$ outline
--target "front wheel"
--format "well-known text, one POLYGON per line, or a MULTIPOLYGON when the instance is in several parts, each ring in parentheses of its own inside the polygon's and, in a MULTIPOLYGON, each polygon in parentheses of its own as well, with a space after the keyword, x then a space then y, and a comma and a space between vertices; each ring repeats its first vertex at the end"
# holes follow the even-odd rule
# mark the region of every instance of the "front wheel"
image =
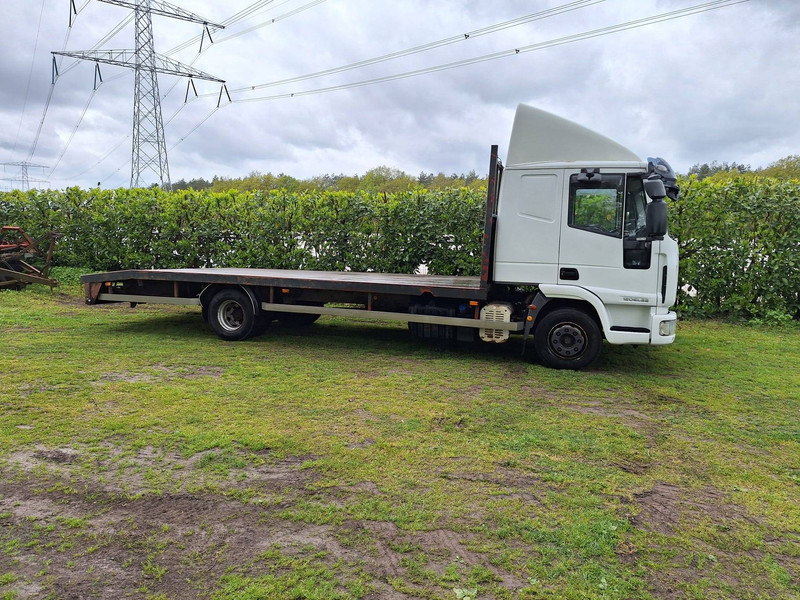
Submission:
POLYGON ((246 339, 257 332, 259 319, 255 312, 253 305, 248 295, 238 289, 223 289, 215 294, 209 303, 207 312, 208 322, 212 329, 220 338, 230 341, 238 341, 246 339))
POLYGON ((534 345, 537 355, 543 364, 551 368, 579 370, 588 366, 598 357, 602 344, 602 337, 600 328, 593 318, 584 312, 574 309, 558 309, 544 316, 535 327, 534 336, 534 345))

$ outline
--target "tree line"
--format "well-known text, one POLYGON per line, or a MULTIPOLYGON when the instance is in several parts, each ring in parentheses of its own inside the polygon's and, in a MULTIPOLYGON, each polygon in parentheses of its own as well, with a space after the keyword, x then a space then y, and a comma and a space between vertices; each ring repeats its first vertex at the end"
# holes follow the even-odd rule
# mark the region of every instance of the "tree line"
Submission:
POLYGON ((699 180, 717 176, 723 177, 731 175, 743 175, 747 174, 764 177, 770 177, 780 179, 800 179, 800 155, 789 155, 770 164, 764 168, 753 169, 750 164, 738 163, 734 161, 730 163, 714 161, 702 164, 696 163, 689 169, 688 176, 694 175, 699 180))
MULTIPOLYGON (((213 176, 210 181, 201 177, 188 180, 181 179, 171 184, 174 191, 189 190, 216 192, 285 190, 292 193, 305 193, 319 191, 361 192, 394 194, 420 189, 439 190, 467 188, 477 190, 486 189, 487 178, 477 174, 474 169, 467 173, 446 175, 442 172, 436 173, 422 171, 417 177, 398 169, 380 165, 362 175, 326 174, 303 179, 282 173, 276 175, 254 171, 243 177, 213 176)), ((770 164, 766 167, 753 169, 749 164, 730 162, 697 163, 690 168, 687 174, 701 180, 711 177, 722 178, 732 175, 749 175, 782 179, 800 179, 800 155, 789 155, 770 164)))
POLYGON ((446 175, 441 172, 437 174, 423 171, 416 177, 401 170, 385 166, 380 166, 368 171, 363 175, 326 174, 305 179, 299 179, 283 173, 276 175, 255 171, 244 177, 226 177, 214 176, 210 181, 202 178, 197 178, 187 181, 182 179, 171 184, 174 191, 187 190, 217 192, 236 191, 260 191, 283 190, 293 193, 305 193, 317 191, 329 191, 379 193, 394 194, 418 189, 435 190, 460 189, 464 188, 478 190, 486 188, 486 177, 481 177, 473 170, 468 173, 446 175))

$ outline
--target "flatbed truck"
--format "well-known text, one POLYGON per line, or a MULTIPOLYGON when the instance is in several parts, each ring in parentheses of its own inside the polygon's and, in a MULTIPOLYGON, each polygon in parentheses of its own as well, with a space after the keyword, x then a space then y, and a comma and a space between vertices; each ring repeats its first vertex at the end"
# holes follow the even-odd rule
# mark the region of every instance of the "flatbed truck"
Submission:
POLYGON ((676 315, 670 308, 675 301, 678 269, 678 245, 667 233, 667 196, 678 199, 674 170, 662 158, 644 161, 627 148, 589 129, 543 111, 521 104, 517 109, 505 165, 499 160, 497 145, 491 148, 480 277, 243 268, 128 270, 82 275, 86 304, 116 302, 197 305, 213 331, 223 340, 238 341, 260 334, 273 319, 292 326, 304 326, 325 315, 408 322, 410 332, 420 338, 504 343, 511 334, 532 335, 533 347, 541 363, 552 368, 583 369, 597 358, 604 340, 612 344, 662 345, 674 342, 676 315))

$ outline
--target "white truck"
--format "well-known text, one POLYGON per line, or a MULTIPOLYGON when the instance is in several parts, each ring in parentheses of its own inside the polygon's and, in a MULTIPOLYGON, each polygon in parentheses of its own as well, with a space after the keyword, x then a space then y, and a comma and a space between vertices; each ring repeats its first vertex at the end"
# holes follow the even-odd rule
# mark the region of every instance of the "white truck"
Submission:
POLYGON ((667 196, 678 199, 674 170, 662 158, 644 160, 616 142, 586 128, 546 112, 522 104, 517 108, 505 167, 498 159, 496 146, 492 146, 480 277, 239 268, 132 270, 83 275, 87 303, 123 302, 198 305, 213 331, 227 341, 241 340, 259 334, 273 319, 297 326, 310 324, 322 314, 407 322, 413 335, 429 339, 479 340, 503 344, 511 334, 533 335, 533 346, 541 363, 553 368, 583 369, 597 358, 604 339, 611 344, 663 345, 675 341, 676 314, 670 310, 676 299, 678 268, 678 243, 667 235, 667 196))

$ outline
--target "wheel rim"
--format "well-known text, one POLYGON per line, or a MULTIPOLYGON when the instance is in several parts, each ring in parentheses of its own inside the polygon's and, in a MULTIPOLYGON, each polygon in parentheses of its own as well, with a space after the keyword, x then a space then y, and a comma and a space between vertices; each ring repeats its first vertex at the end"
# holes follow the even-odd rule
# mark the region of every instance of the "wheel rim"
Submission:
POLYGON ((581 356, 585 351, 587 344, 587 337, 586 333, 578 324, 571 323, 560 323, 551 329, 548 340, 549 347, 559 358, 566 359, 575 359, 581 356))
POLYGON ((244 311, 241 305, 237 302, 233 300, 224 300, 219 306, 217 310, 217 321, 224 330, 230 332, 234 332, 238 330, 242 327, 244 320, 244 311))

